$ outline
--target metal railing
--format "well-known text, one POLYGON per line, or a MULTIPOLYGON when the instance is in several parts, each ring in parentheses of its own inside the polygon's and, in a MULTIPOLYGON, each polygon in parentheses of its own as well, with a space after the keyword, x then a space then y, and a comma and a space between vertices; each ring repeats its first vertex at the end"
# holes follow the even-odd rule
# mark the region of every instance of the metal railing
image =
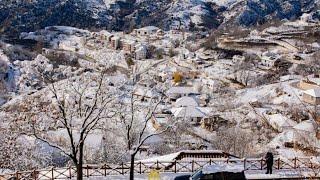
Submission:
MULTIPOLYGON (((242 165, 245 170, 262 170, 266 168, 265 160, 261 158, 251 158, 249 159, 212 159, 200 161, 167 161, 145 162, 141 161, 134 164, 134 172, 138 174, 143 174, 148 173, 152 170, 156 169, 161 172, 176 173, 191 173, 196 171, 206 165, 222 164, 227 163, 233 164, 242 165)), ((24 180, 28 179, 39 180, 67 179, 72 179, 70 178, 76 177, 76 168, 73 166, 62 168, 57 168, 53 167, 49 169, 45 169, 29 171, 18 171, 18 172, 0 175, 0 180, 7 180, 11 179, 18 180, 24 180)), ((122 164, 85 165, 83 167, 83 173, 84 177, 95 177, 99 176, 120 175, 124 175, 129 174, 130 168, 130 164, 126 163, 120 163, 122 164)), ((317 162, 313 162, 311 158, 304 158, 282 159, 279 158, 274 160, 274 164, 273 168, 279 170, 291 170, 295 169, 301 171, 309 171, 315 169, 320 169, 320 164, 317 162)))

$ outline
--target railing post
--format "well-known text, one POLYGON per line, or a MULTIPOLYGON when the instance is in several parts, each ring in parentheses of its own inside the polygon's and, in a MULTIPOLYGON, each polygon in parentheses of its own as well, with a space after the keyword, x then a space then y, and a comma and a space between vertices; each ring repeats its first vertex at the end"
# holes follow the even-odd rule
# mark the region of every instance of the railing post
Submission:
POLYGON ((69 179, 72 179, 72 168, 70 164, 69 169, 69 179))
POLYGON ((229 158, 227 158, 227 164, 229 164, 229 158))
POLYGON ((246 158, 244 158, 244 170, 246 170, 246 158))
POLYGON ((139 165, 139 173, 142 174, 142 165, 140 160, 139 165))
POLYGON ((280 167, 280 158, 278 158, 278 168, 277 168, 279 171, 280 167))
POLYGON ((107 164, 104 164, 104 176, 107 176, 107 164))
POLYGON ((51 174, 52 180, 56 179, 54 177, 54 168, 53 166, 51 170, 51 174))
POLYGON ((192 160, 192 166, 191 171, 194 172, 194 160, 192 160))
POLYGON ((36 170, 33 170, 32 175, 34 180, 37 180, 37 175, 36 170))
POLYGON ((17 170, 16 175, 16 179, 19 180, 19 172, 17 170))
POLYGON ((212 163, 212 159, 210 157, 209 164, 210 166, 212 163))
POLYGON ((158 171, 159 167, 159 163, 157 159, 156 164, 157 167, 156 167, 158 171))
POLYGON ((89 165, 86 166, 87 177, 89 177, 89 165))
POLYGON ((175 160, 174 163, 174 173, 177 173, 177 160, 175 160))
POLYGON ((124 163, 122 161, 121 167, 122 171, 121 172, 123 176, 124 174, 124 163))
POLYGON ((262 171, 263 169, 263 159, 262 157, 260 162, 261 168, 262 171))
POLYGON ((298 168, 297 167, 297 157, 295 157, 294 160, 294 169, 298 168))

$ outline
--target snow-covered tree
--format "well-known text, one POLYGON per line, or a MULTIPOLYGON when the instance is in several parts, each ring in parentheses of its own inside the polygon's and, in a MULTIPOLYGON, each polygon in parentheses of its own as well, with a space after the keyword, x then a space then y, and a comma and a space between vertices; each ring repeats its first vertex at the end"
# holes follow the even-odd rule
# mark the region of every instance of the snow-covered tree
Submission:
POLYGON ((124 89, 119 96, 118 102, 116 103, 117 111, 117 122, 119 126, 122 131, 122 136, 125 142, 126 149, 130 154, 131 165, 130 166, 130 180, 134 180, 134 162, 136 154, 138 153, 142 145, 150 138, 161 134, 167 131, 171 126, 164 127, 163 129, 155 130, 150 130, 151 121, 157 111, 159 111, 159 107, 163 101, 164 95, 160 87, 155 87, 150 89, 145 92, 145 97, 141 98, 135 95, 139 87, 138 83, 143 74, 139 72, 147 72, 143 70, 139 70, 135 69, 132 73, 131 79, 126 85, 124 89), (154 93, 154 96, 151 95, 154 93))
POLYGON ((41 98, 48 99, 36 102, 34 107, 29 112, 25 113, 25 117, 30 125, 27 133, 28 133, 34 137, 39 141, 49 146, 58 150, 70 158, 76 167, 77 171, 77 179, 83 179, 83 174, 84 152, 87 138, 93 133, 99 130, 107 120, 111 118, 114 114, 109 108, 111 103, 113 100, 111 90, 107 84, 103 73, 86 73, 82 75, 52 84, 45 90, 47 96, 41 98))
POLYGON ((0 128, 0 169, 6 169, 14 171, 29 170, 35 168, 40 168, 45 167, 52 164, 52 160, 50 156, 42 151, 40 146, 36 143, 34 138, 29 137, 20 133, 19 128, 17 128, 15 123, 10 123, 10 125, 6 124, 0 128))

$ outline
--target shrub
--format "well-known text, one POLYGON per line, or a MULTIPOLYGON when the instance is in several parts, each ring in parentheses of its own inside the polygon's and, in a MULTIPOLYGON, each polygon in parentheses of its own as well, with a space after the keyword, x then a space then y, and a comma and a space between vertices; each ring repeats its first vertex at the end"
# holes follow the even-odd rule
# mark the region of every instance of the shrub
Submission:
POLYGON ((173 79, 175 83, 178 83, 182 81, 183 77, 179 72, 175 72, 173 75, 173 79))

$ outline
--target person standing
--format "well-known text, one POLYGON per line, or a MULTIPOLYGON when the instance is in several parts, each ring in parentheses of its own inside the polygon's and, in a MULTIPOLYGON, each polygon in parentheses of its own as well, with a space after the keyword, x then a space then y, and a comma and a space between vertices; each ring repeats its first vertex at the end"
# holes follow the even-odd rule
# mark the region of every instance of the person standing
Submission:
POLYGON ((267 170, 266 174, 272 174, 273 160, 273 154, 271 152, 267 152, 266 157, 265 156, 267 166, 267 170))

